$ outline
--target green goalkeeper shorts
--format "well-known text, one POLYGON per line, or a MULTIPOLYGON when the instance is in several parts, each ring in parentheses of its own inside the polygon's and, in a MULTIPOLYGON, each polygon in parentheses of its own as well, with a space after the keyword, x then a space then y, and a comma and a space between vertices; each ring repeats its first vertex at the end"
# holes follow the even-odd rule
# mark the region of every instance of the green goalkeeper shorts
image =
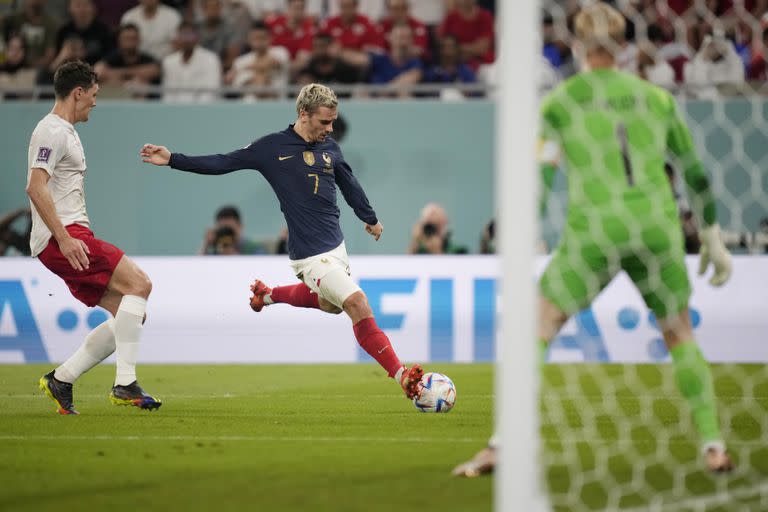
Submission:
POLYGON ((669 228, 654 227, 642 231, 641 241, 614 244, 594 243, 589 234, 567 230, 563 234, 562 241, 545 270, 540 281, 541 294, 570 316, 587 307, 620 270, 624 270, 635 284, 649 309, 660 319, 680 312, 688 306, 691 290, 684 258, 682 235, 680 231, 671 232, 669 228))

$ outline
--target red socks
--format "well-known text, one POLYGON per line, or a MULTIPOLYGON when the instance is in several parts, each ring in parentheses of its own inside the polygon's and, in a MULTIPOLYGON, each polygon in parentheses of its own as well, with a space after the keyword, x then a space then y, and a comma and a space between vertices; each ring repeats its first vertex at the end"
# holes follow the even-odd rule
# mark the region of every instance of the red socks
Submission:
POLYGON ((271 298, 274 303, 284 303, 289 304, 295 307, 310 308, 319 309, 319 300, 318 295, 314 293, 303 282, 295 285, 283 286, 275 287, 271 293, 271 298))
POLYGON ((387 336, 379 328, 376 323, 374 318, 366 318, 353 325, 353 328, 356 338, 361 347, 383 367, 388 373, 389 377, 394 377, 402 365, 393 348, 387 336))

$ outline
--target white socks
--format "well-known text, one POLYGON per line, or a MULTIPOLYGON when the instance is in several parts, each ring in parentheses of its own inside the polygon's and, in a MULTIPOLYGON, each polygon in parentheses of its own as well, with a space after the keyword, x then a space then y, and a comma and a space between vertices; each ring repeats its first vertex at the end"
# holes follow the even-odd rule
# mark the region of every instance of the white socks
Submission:
POLYGON ((136 364, 143 319, 147 303, 146 299, 133 295, 125 295, 121 302, 114 320, 114 330, 116 350, 116 374, 115 385, 127 385, 136 380, 135 364, 136 364))
POLYGON ((73 383, 84 373, 88 371, 115 351, 114 323, 114 319, 109 319, 96 327, 87 335, 84 342, 71 357, 55 370, 54 376, 56 379, 64 382, 73 383))
POLYGON ((398 383, 400 383, 402 378, 403 372, 405 371, 405 367, 403 366, 401 366, 399 370, 396 373, 394 377, 395 381, 398 383))

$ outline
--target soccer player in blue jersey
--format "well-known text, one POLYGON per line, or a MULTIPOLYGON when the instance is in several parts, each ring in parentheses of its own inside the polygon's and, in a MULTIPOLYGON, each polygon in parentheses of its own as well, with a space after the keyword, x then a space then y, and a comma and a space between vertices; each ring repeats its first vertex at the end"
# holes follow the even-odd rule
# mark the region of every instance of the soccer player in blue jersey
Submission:
POLYGON ((340 211, 336 203, 337 186, 359 219, 363 221, 366 231, 378 241, 383 229, 363 190, 343 156, 338 144, 330 137, 337 114, 338 100, 331 88, 318 84, 310 84, 301 89, 296 101, 297 121, 286 129, 260 138, 246 147, 229 153, 195 157, 171 152, 165 147, 152 144, 143 145, 140 154, 144 162, 199 174, 218 175, 244 169, 257 170, 265 177, 277 196, 288 227, 288 248, 291 265, 301 283, 271 288, 257 279, 250 287, 253 294, 249 305, 258 313, 266 306, 283 303, 296 307, 313 308, 334 314, 345 312, 350 316, 357 341, 402 387, 409 399, 420 394, 423 370, 419 364, 408 368, 401 364, 388 338, 379 328, 364 293, 350 275, 348 258, 339 222, 340 211))

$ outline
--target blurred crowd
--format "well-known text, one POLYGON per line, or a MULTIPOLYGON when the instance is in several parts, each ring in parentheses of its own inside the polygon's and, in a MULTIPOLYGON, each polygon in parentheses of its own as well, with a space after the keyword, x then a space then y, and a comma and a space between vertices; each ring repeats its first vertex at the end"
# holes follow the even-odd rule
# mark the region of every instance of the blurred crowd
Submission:
POLYGON ((466 0, 139 0, 0 0, 0 85, 6 92, 6 99, 14 97, 14 91, 51 83, 55 68, 69 59, 83 59, 95 66, 105 95, 161 97, 167 101, 207 101, 221 97, 244 97, 248 100, 268 99, 286 95, 286 86, 312 82, 381 85, 385 96, 409 95, 408 88, 416 84, 475 83, 480 66, 494 62, 494 1, 466 0))
MULTIPOLYGON (((755 91, 765 92, 762 86, 766 81, 766 64, 768 55, 768 0, 628 0, 612 2, 624 15, 627 21, 625 40, 619 51, 618 66, 625 71, 634 73, 660 86, 695 97, 710 98, 755 91)), ((541 26, 545 64, 560 78, 566 78, 578 70, 578 63, 571 47, 572 22, 581 2, 577 0, 544 1, 545 8, 541 26)))
MULTIPOLYGON (((369 84, 378 96, 432 96, 418 84, 429 84, 446 99, 475 96, 498 79, 495 64, 495 0, 149 0, 0 0, 0 85, 7 100, 22 95, 19 91, 51 84, 54 69, 67 59, 83 59, 96 66, 107 96, 162 98, 168 101, 207 101, 219 98, 267 99, 286 96, 288 85, 299 86, 313 81, 339 85, 369 84)), ((628 29, 619 59, 620 67, 662 86, 702 98, 757 89, 767 80, 768 0, 612 0, 626 16, 628 29)), ((572 20, 582 0, 544 0, 541 20, 542 68, 539 79, 545 90, 574 73, 579 65, 571 46, 572 20)))

